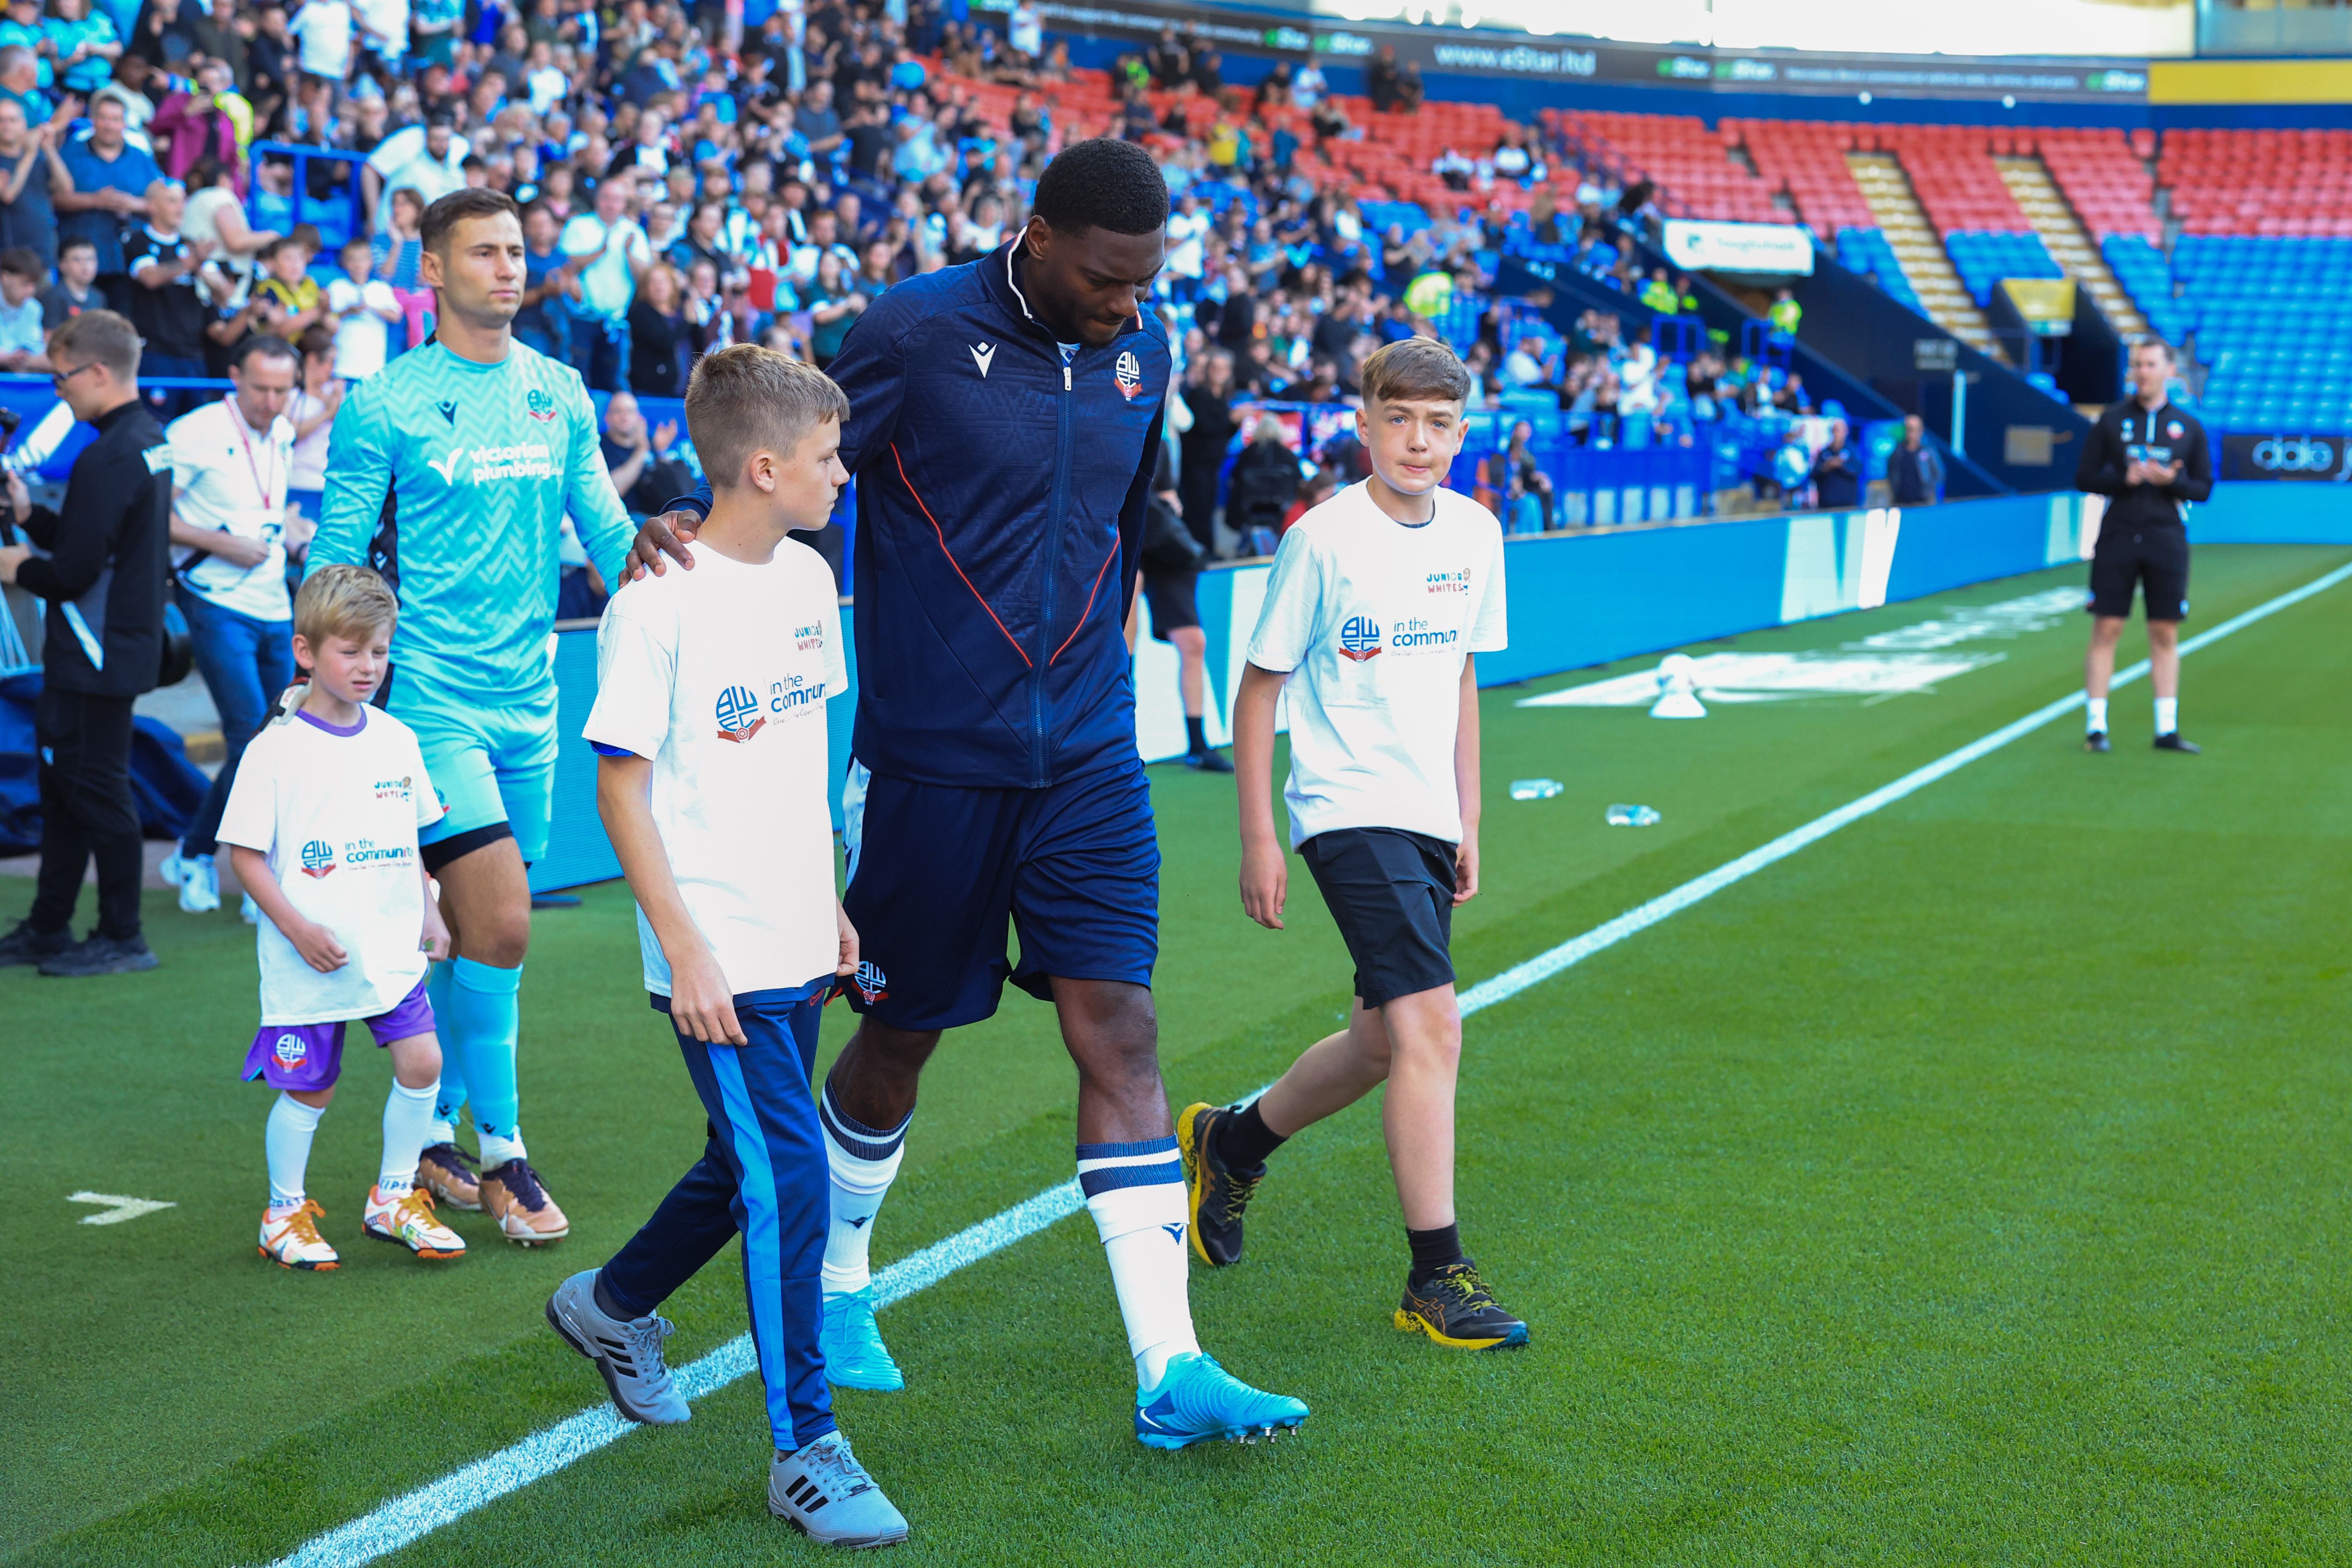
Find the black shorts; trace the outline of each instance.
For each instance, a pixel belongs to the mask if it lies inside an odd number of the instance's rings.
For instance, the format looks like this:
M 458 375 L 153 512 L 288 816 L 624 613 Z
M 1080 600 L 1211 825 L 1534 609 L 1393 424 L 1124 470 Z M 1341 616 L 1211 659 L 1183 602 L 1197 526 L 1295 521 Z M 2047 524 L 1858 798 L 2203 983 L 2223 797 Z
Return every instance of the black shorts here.
M 1196 600 L 1197 570 L 1159 571 L 1146 567 L 1143 582 L 1154 639 L 1165 643 L 1172 640 L 1169 634 L 1176 629 L 1201 626 Z
M 2103 617 L 2128 618 L 2132 612 L 2136 588 L 2145 582 L 2145 617 L 2151 622 L 2178 622 L 2187 617 L 2190 549 L 2184 529 L 2152 527 L 2124 535 L 2102 532 L 2095 548 L 2090 571 L 2091 613 Z
M 1454 982 L 1449 949 L 1457 847 L 1426 835 L 1390 828 L 1334 829 L 1307 839 L 1298 849 L 1340 931 L 1355 966 L 1354 992 L 1367 1009 Z

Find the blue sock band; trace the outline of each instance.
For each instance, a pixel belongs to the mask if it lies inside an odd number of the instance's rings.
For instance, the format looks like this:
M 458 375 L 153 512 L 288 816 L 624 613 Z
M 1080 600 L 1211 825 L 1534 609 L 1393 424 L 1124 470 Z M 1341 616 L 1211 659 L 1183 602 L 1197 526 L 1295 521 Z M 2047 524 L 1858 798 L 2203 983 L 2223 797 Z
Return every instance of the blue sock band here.
M 477 1131 L 494 1136 L 512 1136 L 520 1117 L 515 1059 L 519 1029 L 520 968 L 503 969 L 459 957 L 451 961 L 449 1040 L 452 1047 L 444 1056 L 455 1058 L 469 1095 Z
M 451 994 L 455 961 L 444 960 L 432 964 L 426 988 L 428 1000 L 434 1012 L 436 1031 L 443 1048 L 443 1067 L 434 1115 L 436 1121 L 456 1124 L 467 1099 L 464 1075 L 460 1068 L 453 1036 L 454 1024 Z

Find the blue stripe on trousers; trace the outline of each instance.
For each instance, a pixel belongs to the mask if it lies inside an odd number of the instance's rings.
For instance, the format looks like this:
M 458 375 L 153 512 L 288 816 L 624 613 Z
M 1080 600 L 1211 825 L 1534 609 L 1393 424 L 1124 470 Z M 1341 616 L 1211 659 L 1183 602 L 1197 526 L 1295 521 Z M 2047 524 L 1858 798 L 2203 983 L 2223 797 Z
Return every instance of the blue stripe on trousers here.
M 735 1005 L 747 1046 L 707 1045 L 680 1035 L 679 1045 L 711 1123 L 704 1157 L 682 1177 L 646 1225 L 604 1268 L 604 1286 L 618 1306 L 641 1314 L 653 1310 L 721 1248 L 730 1229 L 742 1235 L 746 1295 L 776 1448 L 790 1451 L 835 1428 L 817 1339 L 822 1312 L 821 1265 L 830 1215 L 830 1178 L 811 1083 L 821 1003 L 815 999 L 770 1002 L 741 996 Z

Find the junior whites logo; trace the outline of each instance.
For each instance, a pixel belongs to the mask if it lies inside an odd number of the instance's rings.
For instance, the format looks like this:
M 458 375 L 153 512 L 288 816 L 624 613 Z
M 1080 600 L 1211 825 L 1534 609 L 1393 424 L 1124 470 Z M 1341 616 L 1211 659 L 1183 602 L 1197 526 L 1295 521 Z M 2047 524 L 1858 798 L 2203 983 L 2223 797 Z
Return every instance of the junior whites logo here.
M 794 627 L 793 632 L 797 651 L 807 651 L 824 646 L 824 627 L 821 623 Z
M 1382 631 L 1379 623 L 1367 614 L 1349 617 L 1342 626 L 1339 634 L 1339 655 L 1351 661 L 1361 662 L 1374 657 L 1381 651 Z
M 324 841 L 313 840 L 305 843 L 299 854 L 300 869 L 304 874 L 315 878 L 324 878 L 336 868 L 336 857 L 334 848 Z
M 307 1042 L 299 1033 L 289 1032 L 280 1035 L 273 1045 L 273 1056 L 281 1067 L 290 1070 L 299 1067 L 307 1057 Z
M 740 685 L 731 685 L 721 691 L 717 700 L 718 738 L 737 743 L 747 741 L 764 727 L 767 721 L 761 710 L 761 702 L 749 688 Z
M 987 377 L 998 347 L 992 344 L 984 343 L 971 346 L 970 351 L 983 379 Z
M 1425 580 L 1428 592 L 1433 593 L 1466 593 L 1469 589 L 1471 575 L 1470 569 L 1465 568 L 1456 571 L 1427 574 Z
M 1132 351 L 1122 351 L 1117 360 L 1114 371 L 1116 383 L 1124 397 L 1131 401 L 1140 390 L 1141 379 L 1139 361 Z
M 887 977 L 879 967 L 869 961 L 860 963 L 851 978 L 852 983 L 869 1006 L 887 998 Z
M 375 798 L 380 800 L 397 799 L 405 800 L 411 798 L 413 784 L 413 776 L 404 776 L 400 779 L 376 781 L 373 786 Z

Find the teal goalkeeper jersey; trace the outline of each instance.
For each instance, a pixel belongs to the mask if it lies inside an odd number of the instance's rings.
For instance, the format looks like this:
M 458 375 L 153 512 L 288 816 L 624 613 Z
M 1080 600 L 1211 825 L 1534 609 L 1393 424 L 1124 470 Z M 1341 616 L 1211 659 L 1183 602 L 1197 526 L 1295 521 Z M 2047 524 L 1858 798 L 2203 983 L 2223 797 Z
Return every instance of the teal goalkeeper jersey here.
M 503 363 L 487 366 L 460 357 L 436 341 L 404 354 L 352 388 L 333 422 L 320 523 L 309 554 L 309 570 L 328 564 L 371 564 L 394 586 L 402 610 L 392 649 L 395 666 L 489 706 L 534 699 L 552 684 L 549 642 L 558 596 L 560 528 L 568 510 L 589 557 L 610 584 L 618 585 L 634 531 L 603 459 L 595 411 L 577 371 L 516 342 Z

